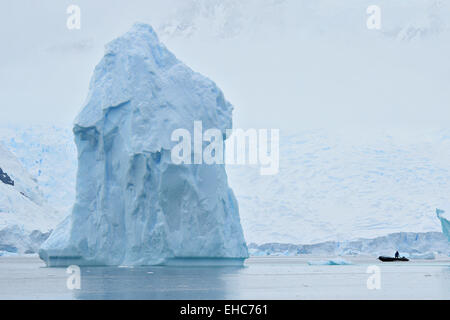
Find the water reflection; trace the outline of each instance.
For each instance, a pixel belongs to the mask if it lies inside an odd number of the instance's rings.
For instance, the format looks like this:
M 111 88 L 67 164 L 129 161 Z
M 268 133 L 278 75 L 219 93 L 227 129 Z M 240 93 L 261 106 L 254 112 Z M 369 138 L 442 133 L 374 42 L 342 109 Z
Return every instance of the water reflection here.
M 106 267 L 83 267 L 81 270 L 82 279 L 81 290 L 75 290 L 74 295 L 75 299 L 226 299 L 226 279 L 239 273 L 244 267 L 142 267 L 128 268 Z
M 442 267 L 442 273 L 441 271 L 442 277 L 442 281 L 440 281 L 443 294 L 443 297 L 448 297 L 450 294 L 450 265 L 449 265 Z M 442 298 L 445 299 L 449 299 L 447 298 Z

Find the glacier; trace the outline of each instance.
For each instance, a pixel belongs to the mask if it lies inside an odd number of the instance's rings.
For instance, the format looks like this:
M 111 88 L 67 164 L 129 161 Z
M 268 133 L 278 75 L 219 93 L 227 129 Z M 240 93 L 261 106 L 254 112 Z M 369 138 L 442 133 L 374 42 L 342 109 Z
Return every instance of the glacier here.
M 36 253 L 41 245 L 48 237 L 51 231 L 59 222 L 61 217 L 60 213 L 48 205 L 36 181 L 22 165 L 15 155 L 0 143 L 0 256 L 12 254 Z
M 189 264 L 242 264 L 248 253 L 240 221 L 238 203 L 228 183 L 224 165 L 174 165 L 171 160 L 171 149 L 175 144 L 171 139 L 171 133 L 179 127 L 193 132 L 194 121 L 202 121 L 203 130 L 214 128 L 223 131 L 232 127 L 232 108 L 214 82 L 195 72 L 178 60 L 159 40 L 151 26 L 137 22 L 130 31 L 109 43 L 105 49 L 105 55 L 94 71 L 86 103 L 76 119 L 73 128 L 78 155 L 78 165 L 75 202 L 72 212 L 56 229 L 39 250 L 40 257 L 48 266 L 87 265 L 109 265 L 113 266 Z
M 440 209 L 436 209 L 436 212 L 437 216 L 441 222 L 442 228 L 442 230 L 444 234 L 448 239 L 450 242 L 450 222 L 448 216 L 445 211 Z
M 0 143 L 3 143 L 9 151 L 13 153 L 31 176 L 36 180 L 43 197 L 51 207 L 66 215 L 70 211 L 75 199 L 75 188 L 77 161 L 76 160 L 76 148 L 73 139 L 73 134 L 69 126 L 56 126 L 53 124 L 37 124 L 29 125 L 8 123 L 8 125 L 0 125 Z
M 311 244 L 271 243 L 259 244 L 249 243 L 250 256 L 295 256 L 311 254 L 321 256 L 346 256 L 351 255 L 355 256 L 362 255 L 371 256 L 392 255 L 398 250 L 402 255 L 412 259 L 423 260 L 427 260 L 442 256 L 446 257 L 450 256 L 450 244 L 446 237 L 440 232 L 428 232 L 424 233 L 404 232 L 400 232 L 370 239 L 363 238 L 347 241 L 330 241 Z

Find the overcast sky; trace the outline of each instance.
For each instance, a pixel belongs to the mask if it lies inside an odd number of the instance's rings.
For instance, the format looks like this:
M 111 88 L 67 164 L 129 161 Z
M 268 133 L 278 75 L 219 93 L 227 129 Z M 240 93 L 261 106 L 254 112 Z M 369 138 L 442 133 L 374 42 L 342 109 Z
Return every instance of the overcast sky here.
M 165 44 L 176 56 L 195 70 L 209 77 L 218 84 L 235 108 L 235 125 L 242 127 L 286 128 L 331 127 L 346 128 L 352 126 L 376 127 L 383 126 L 413 128 L 446 126 L 450 117 L 450 60 L 449 5 L 439 0 L 386 1 L 278 0 L 219 1 L 215 0 L 149 0 L 145 1 L 79 0 L 5 0 L 0 3 L 0 122 L 24 124 L 45 122 L 60 125 L 70 125 L 83 104 L 94 67 L 102 57 L 104 44 L 128 30 L 135 21 L 151 23 Z M 367 30 L 367 5 L 378 2 L 382 11 L 382 30 Z M 66 26 L 67 8 L 71 3 L 81 7 L 81 30 L 69 30 Z

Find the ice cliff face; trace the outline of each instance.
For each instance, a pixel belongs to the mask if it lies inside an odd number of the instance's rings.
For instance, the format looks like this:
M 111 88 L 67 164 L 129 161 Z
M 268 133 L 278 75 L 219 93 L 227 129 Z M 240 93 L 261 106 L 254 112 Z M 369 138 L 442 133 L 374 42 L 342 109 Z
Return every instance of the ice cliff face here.
M 444 210 L 436 209 L 436 213 L 441 222 L 442 228 L 444 234 L 448 239 L 450 242 L 450 221 L 448 217 L 448 215 L 446 215 Z
M 231 126 L 232 107 L 213 82 L 188 68 L 161 44 L 152 28 L 144 24 L 136 24 L 130 31 L 107 45 L 105 55 L 96 68 L 91 83 L 87 103 L 75 121 L 74 131 L 78 154 L 77 193 L 72 215 L 64 221 L 41 247 L 40 256 L 50 267 L 72 264 L 85 265 L 147 265 L 186 261 L 242 262 L 248 255 L 239 217 L 237 201 L 227 183 L 227 176 L 223 165 L 174 165 L 171 160 L 171 149 L 175 143 L 170 140 L 174 129 L 183 128 L 193 132 L 194 121 L 202 121 L 203 129 L 217 128 L 223 131 Z
M 273 255 L 278 256 L 291 256 L 307 254 L 331 256 L 350 255 L 365 255 L 369 256 L 392 255 L 398 250 L 402 255 L 414 259 L 432 259 L 442 256 L 450 256 L 450 243 L 442 233 L 438 232 L 417 233 L 408 232 L 394 233 L 384 236 L 371 239 L 365 239 L 363 238 L 350 241 L 331 241 L 312 244 L 267 243 L 259 245 L 252 243 L 249 244 L 250 255 L 259 256 Z

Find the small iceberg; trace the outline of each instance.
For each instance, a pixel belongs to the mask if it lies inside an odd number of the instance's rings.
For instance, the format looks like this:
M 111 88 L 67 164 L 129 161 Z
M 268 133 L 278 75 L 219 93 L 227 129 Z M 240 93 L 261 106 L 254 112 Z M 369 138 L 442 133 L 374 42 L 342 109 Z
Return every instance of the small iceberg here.
M 333 259 L 329 260 L 312 261 L 308 261 L 308 265 L 328 265 L 332 266 L 339 265 L 352 265 L 353 263 L 343 259 Z
M 444 234 L 448 239 L 450 242 L 450 222 L 448 216 L 445 211 L 440 209 L 436 209 L 436 213 L 441 222 L 442 228 Z

